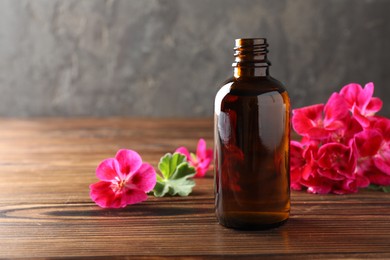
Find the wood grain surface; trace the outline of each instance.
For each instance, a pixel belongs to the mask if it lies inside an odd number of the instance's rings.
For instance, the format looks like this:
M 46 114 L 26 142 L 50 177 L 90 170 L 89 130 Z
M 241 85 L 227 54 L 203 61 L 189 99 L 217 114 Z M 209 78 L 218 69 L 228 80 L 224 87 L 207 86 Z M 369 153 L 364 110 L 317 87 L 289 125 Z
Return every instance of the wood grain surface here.
M 281 259 L 305 259 L 364 258 L 390 259 L 390 194 L 374 191 L 363 190 L 356 194 L 348 195 L 313 195 L 302 192 L 292 192 L 292 208 L 291 217 L 285 225 L 276 229 L 252 232 L 227 229 L 218 224 L 214 215 L 213 182 L 212 171 L 204 179 L 196 179 L 197 186 L 189 197 L 173 197 L 157 198 L 151 197 L 145 202 L 118 210 L 101 209 L 89 199 L 89 184 L 96 182 L 95 169 L 101 160 L 114 156 L 119 148 L 133 149 L 139 152 L 144 160 L 156 166 L 160 157 L 167 152 L 172 152 L 182 144 L 194 151 L 199 138 L 203 137 L 212 146 L 213 131 L 211 119 L 197 119 L 185 120 L 116 118 L 98 119 L 85 118 L 71 119 L 52 118 L 48 119 L 0 119 L 0 258 L 44 258 L 79 257 L 104 259 L 108 256 L 118 259 L 162 259 L 168 257 L 190 259 L 241 259 Z

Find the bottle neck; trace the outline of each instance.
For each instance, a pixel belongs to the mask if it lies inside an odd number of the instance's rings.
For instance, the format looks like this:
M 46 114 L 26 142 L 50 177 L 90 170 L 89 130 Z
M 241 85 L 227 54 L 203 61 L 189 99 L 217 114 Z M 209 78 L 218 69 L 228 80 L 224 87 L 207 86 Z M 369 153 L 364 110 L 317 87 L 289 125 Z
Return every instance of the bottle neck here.
M 236 39 L 235 43 L 234 54 L 235 58 L 235 62 L 232 64 L 234 69 L 234 78 L 255 77 L 264 77 L 269 76 L 269 68 L 271 64 L 267 57 L 268 49 L 267 50 L 268 45 L 265 38 L 256 38 L 254 39 Z
M 265 77 L 270 75 L 269 72 L 269 67 L 241 67 L 237 66 L 239 67 L 234 67 L 233 72 L 233 74 L 235 78 L 252 77 Z

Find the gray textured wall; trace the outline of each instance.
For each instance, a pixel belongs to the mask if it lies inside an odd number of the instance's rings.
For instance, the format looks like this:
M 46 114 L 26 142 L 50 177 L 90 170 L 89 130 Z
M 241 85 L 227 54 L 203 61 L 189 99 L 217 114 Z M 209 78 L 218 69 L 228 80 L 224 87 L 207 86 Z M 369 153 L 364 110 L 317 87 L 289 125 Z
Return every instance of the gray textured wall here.
M 295 0 L 265 1 L 227 0 L 153 0 L 105 1 L 70 0 L 66 1 L 42 0 L 0 0 L 0 116 L 90 116 L 126 115 L 131 116 L 212 116 L 214 96 L 222 81 L 231 75 L 233 38 L 261 36 L 269 38 L 272 75 L 285 83 L 290 93 L 294 107 L 325 101 L 330 94 L 344 84 L 352 81 L 362 83 L 373 81 L 376 85 L 376 95 L 385 100 L 383 114 L 390 115 L 390 14 L 390 1 L 384 0 Z

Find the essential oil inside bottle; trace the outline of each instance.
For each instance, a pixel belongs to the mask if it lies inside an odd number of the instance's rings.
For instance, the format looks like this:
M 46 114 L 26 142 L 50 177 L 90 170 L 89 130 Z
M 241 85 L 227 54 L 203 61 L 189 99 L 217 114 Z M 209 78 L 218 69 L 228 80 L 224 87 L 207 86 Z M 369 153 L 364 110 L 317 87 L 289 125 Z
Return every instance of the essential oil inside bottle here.
M 267 58 L 267 46 L 266 39 L 237 39 L 235 50 L 236 61 L 233 65 L 234 69 L 234 77 L 227 81 L 217 94 L 215 101 L 215 192 L 216 214 L 218 221 L 225 226 L 240 229 L 264 229 L 280 225 L 288 219 L 290 208 L 289 160 L 290 122 L 290 103 L 288 95 L 282 84 L 269 75 L 269 69 L 270 63 Z

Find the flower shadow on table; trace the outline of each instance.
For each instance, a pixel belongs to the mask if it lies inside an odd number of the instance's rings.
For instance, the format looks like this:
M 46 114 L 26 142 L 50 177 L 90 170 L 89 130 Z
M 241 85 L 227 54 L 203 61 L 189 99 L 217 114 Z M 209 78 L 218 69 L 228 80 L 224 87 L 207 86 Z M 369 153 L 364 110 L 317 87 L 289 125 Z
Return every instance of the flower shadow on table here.
M 143 217 L 148 218 L 169 216 L 190 215 L 196 215 L 196 216 L 208 214 L 212 214 L 213 210 L 212 207 L 204 207 L 200 208 L 191 206 L 194 204 L 187 204 L 182 205 L 177 201 L 171 203 L 171 206 L 157 206 L 153 203 L 147 204 L 149 203 L 133 205 L 120 209 L 102 209 L 97 207 L 93 207 L 93 209 L 89 206 L 82 205 L 72 206 L 72 209 L 65 209 L 62 207 L 58 207 L 58 210 L 48 210 L 45 215 L 62 218 L 86 218 L 124 218 Z

